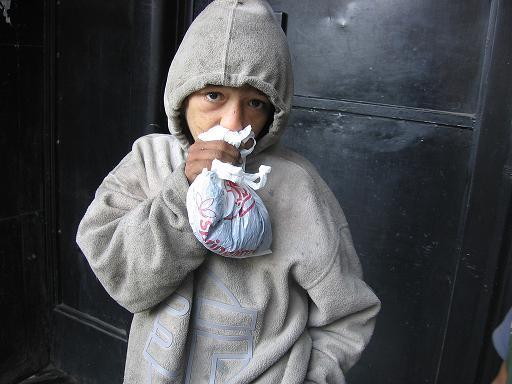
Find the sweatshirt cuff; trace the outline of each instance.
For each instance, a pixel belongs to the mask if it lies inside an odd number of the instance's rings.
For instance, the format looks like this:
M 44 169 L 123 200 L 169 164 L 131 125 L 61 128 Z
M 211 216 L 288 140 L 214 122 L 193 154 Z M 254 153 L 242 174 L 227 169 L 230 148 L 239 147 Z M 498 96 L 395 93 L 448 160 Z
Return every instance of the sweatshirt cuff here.
M 165 200 L 169 201 L 173 201 L 177 197 L 186 208 L 186 199 L 189 186 L 188 180 L 185 174 L 185 162 L 181 164 L 165 179 L 163 187 L 163 192 Z

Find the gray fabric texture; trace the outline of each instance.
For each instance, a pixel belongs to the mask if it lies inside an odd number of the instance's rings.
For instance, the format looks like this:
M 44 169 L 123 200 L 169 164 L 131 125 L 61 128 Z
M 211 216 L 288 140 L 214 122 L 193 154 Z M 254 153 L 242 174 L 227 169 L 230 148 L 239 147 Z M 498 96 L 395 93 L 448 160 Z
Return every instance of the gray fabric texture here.
M 291 107 L 292 83 L 290 60 L 286 40 L 267 3 L 261 0 L 217 0 L 198 16 L 190 28 L 171 65 L 165 93 L 165 105 L 172 135 L 148 135 L 137 140 L 128 155 L 104 178 L 78 228 L 77 241 L 92 269 L 109 294 L 121 305 L 134 313 L 129 338 L 124 383 L 345 383 L 345 372 L 354 364 L 369 341 L 380 306 L 379 300 L 362 279 L 362 273 L 343 212 L 333 194 L 308 161 L 277 144 Z M 276 110 L 272 127 L 247 160 L 247 172 L 255 172 L 262 163 L 273 167 L 266 186 L 258 192 L 269 213 L 273 230 L 272 254 L 244 259 L 227 258 L 208 252 L 194 236 L 188 222 L 185 201 L 188 185 L 184 170 L 188 145 L 180 124 L 180 108 L 185 97 L 207 84 L 237 86 L 249 83 L 267 94 Z

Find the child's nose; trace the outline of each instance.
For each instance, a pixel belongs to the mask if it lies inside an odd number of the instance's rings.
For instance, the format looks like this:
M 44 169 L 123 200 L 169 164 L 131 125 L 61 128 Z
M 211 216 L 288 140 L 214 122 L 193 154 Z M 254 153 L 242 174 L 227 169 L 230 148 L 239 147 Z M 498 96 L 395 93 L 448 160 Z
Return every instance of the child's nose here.
M 242 109 L 240 105 L 232 105 L 227 108 L 226 113 L 222 116 L 221 123 L 222 126 L 232 131 L 240 131 L 243 127 L 243 113 Z

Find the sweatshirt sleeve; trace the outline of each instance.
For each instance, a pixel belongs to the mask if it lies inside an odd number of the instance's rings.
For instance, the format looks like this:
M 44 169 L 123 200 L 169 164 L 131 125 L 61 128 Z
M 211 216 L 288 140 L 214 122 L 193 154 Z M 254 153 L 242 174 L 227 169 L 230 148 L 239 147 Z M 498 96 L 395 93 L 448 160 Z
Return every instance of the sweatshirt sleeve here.
M 346 218 L 335 196 L 310 163 L 296 155 L 286 154 L 297 166 L 287 166 L 288 173 L 294 174 L 290 178 L 301 181 L 290 185 L 287 195 L 294 196 L 301 203 L 288 207 L 285 217 L 292 217 L 293 223 L 287 224 L 302 236 L 296 236 L 290 248 L 298 257 L 299 261 L 294 271 L 296 279 L 309 295 L 308 332 L 312 340 L 312 348 L 306 382 L 320 384 L 339 384 L 345 382 L 345 373 L 356 363 L 371 337 L 374 328 L 376 316 L 380 309 L 380 301 L 363 280 L 360 262 L 354 247 Z
M 362 279 L 358 264 L 350 261 L 353 250 L 348 227 L 344 227 L 340 236 L 339 251 L 333 259 L 325 275 L 307 291 L 311 299 L 308 326 L 310 335 L 312 339 L 312 349 L 306 383 L 324 384 L 345 383 L 345 374 L 357 361 L 368 343 L 373 332 L 376 316 L 380 308 L 380 301 Z
M 132 312 L 138 312 L 152 307 L 174 292 L 187 275 L 201 264 L 206 254 L 206 250 L 195 238 L 189 225 L 185 201 L 188 188 L 188 182 L 184 173 L 184 164 L 171 170 L 157 161 L 159 155 L 151 152 L 155 149 L 134 144 L 134 148 L 104 180 L 98 189 L 78 228 L 76 240 L 95 274 L 108 293 L 121 305 Z

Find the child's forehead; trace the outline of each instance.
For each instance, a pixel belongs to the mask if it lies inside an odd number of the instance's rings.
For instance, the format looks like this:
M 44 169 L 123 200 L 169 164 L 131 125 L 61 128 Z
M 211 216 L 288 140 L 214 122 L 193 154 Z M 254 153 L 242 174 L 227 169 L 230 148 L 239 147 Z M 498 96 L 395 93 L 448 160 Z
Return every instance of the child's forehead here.
M 219 85 L 208 84 L 203 88 L 196 92 L 213 91 L 219 91 L 217 92 L 227 91 L 225 92 L 234 91 L 248 93 L 252 93 L 257 94 L 261 96 L 267 97 L 267 95 L 263 92 L 256 88 L 248 84 L 245 84 L 239 87 L 235 87 Z

